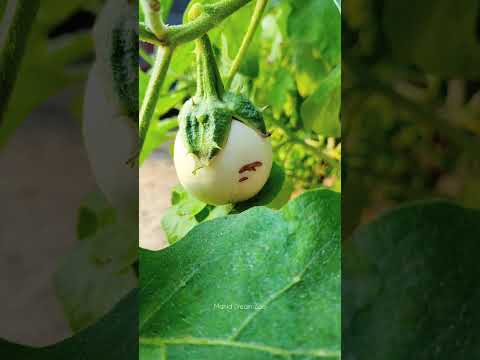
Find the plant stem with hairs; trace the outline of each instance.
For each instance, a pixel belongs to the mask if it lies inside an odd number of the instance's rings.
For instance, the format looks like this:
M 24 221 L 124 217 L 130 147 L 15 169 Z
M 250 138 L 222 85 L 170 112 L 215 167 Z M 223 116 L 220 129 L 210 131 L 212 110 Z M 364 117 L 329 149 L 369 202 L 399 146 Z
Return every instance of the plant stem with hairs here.
M 161 88 L 165 79 L 168 68 L 173 54 L 174 48 L 168 47 L 159 47 L 148 85 L 143 103 L 140 111 L 139 128 L 139 138 L 140 152 L 142 148 L 158 101 Z
M 222 22 L 226 18 L 253 0 L 224 0 L 213 4 L 207 4 L 203 5 L 203 11 L 201 15 L 193 21 L 187 23 L 182 25 L 172 26 L 165 26 L 165 33 L 159 37 L 155 34 L 153 29 L 149 28 L 150 19 L 146 24 L 140 24 L 140 29 L 139 36 L 141 41 L 147 42 L 156 45 L 161 44 L 165 46 L 176 46 L 199 38 L 207 32 Z

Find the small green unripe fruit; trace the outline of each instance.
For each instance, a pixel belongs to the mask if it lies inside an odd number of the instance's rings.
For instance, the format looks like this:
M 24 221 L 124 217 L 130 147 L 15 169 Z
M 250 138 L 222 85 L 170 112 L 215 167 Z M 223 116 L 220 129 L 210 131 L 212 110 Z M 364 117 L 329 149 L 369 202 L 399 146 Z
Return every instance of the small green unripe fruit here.
M 174 148 L 174 162 L 178 177 L 183 187 L 198 199 L 208 204 L 217 205 L 240 202 L 255 196 L 265 184 L 270 174 L 272 166 L 272 148 L 270 142 L 256 131 L 237 120 L 233 119 L 226 143 L 218 154 L 212 158 L 208 166 L 196 169 L 198 160 L 187 148 L 180 133 L 177 135 Z

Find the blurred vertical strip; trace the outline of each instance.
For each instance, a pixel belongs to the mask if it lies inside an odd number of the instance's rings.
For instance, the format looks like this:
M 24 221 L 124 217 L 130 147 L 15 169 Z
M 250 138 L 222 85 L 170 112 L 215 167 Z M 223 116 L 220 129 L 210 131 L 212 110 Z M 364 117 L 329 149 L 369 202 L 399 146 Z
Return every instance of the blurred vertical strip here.
M 2 14 L 2 21 L 0 27 L 0 98 L 0 126 L 10 98 L 22 60 L 27 42 L 29 36 L 36 16 L 39 9 L 40 0 L 11 0 L 9 1 L 3 1 L 0 10 Z

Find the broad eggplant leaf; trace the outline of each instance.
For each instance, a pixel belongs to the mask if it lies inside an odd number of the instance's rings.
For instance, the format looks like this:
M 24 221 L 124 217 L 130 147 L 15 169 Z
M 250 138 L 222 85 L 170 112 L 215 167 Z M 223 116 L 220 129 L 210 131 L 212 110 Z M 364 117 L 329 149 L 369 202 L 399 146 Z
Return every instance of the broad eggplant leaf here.
M 480 312 L 477 307 L 480 302 L 480 270 L 478 259 L 480 252 L 480 211 L 468 209 L 443 201 L 433 201 L 406 206 L 392 211 L 356 231 L 351 239 L 344 242 L 342 262 L 342 297 L 343 357 L 347 359 L 389 360 L 406 359 L 426 360 L 477 359 L 480 355 Z
M 163 359 L 256 360 L 280 358 L 291 359 L 340 359 L 340 195 L 334 192 L 318 190 L 305 193 L 289 203 L 280 212 L 263 207 L 255 207 L 240 214 L 223 217 L 197 226 L 181 241 L 163 250 L 156 252 L 140 250 L 140 279 L 141 283 L 140 302 L 140 358 L 144 360 Z
M 29 360 L 57 360 L 70 359 L 68 360 L 103 359 L 130 360 L 138 358 L 138 330 L 137 326 L 138 320 L 138 291 L 134 290 L 120 301 L 111 312 L 95 324 L 74 336 L 54 345 L 49 346 L 42 348 L 34 348 L 11 343 L 4 340 L 0 340 L 0 355 L 2 359 Z

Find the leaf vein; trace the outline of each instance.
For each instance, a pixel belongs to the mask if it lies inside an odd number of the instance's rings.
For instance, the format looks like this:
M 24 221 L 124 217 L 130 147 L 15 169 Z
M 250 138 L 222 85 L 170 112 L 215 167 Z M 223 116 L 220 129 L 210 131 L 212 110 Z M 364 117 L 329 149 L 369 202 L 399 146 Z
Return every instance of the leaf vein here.
M 148 313 L 143 320 L 140 325 L 140 329 L 143 329 L 144 326 L 163 306 L 164 305 L 179 291 L 198 273 L 199 269 L 200 268 L 196 268 L 195 270 L 191 272 L 188 276 L 183 279 L 178 286 L 174 288 L 170 295 L 165 298 L 164 301 L 161 302 L 156 306 Z
M 260 312 L 277 299 L 283 294 L 300 282 L 307 271 L 312 264 L 320 254 L 324 247 L 329 246 L 326 244 L 314 254 L 305 267 L 300 273 L 294 276 L 291 282 L 276 292 L 271 295 L 254 311 L 249 314 L 245 319 L 236 332 L 233 333 L 228 339 L 232 341 L 236 339 L 254 319 Z
M 290 350 L 283 348 L 257 343 L 241 342 L 221 339 L 201 338 L 188 337 L 180 338 L 160 338 L 158 337 L 148 338 L 140 337 L 140 344 L 166 347 L 169 345 L 189 345 L 210 346 L 231 347 L 268 353 L 273 355 L 285 357 L 300 356 L 308 356 L 316 358 L 336 358 L 340 359 L 340 352 L 331 350 L 321 349 L 304 350 L 300 349 Z

